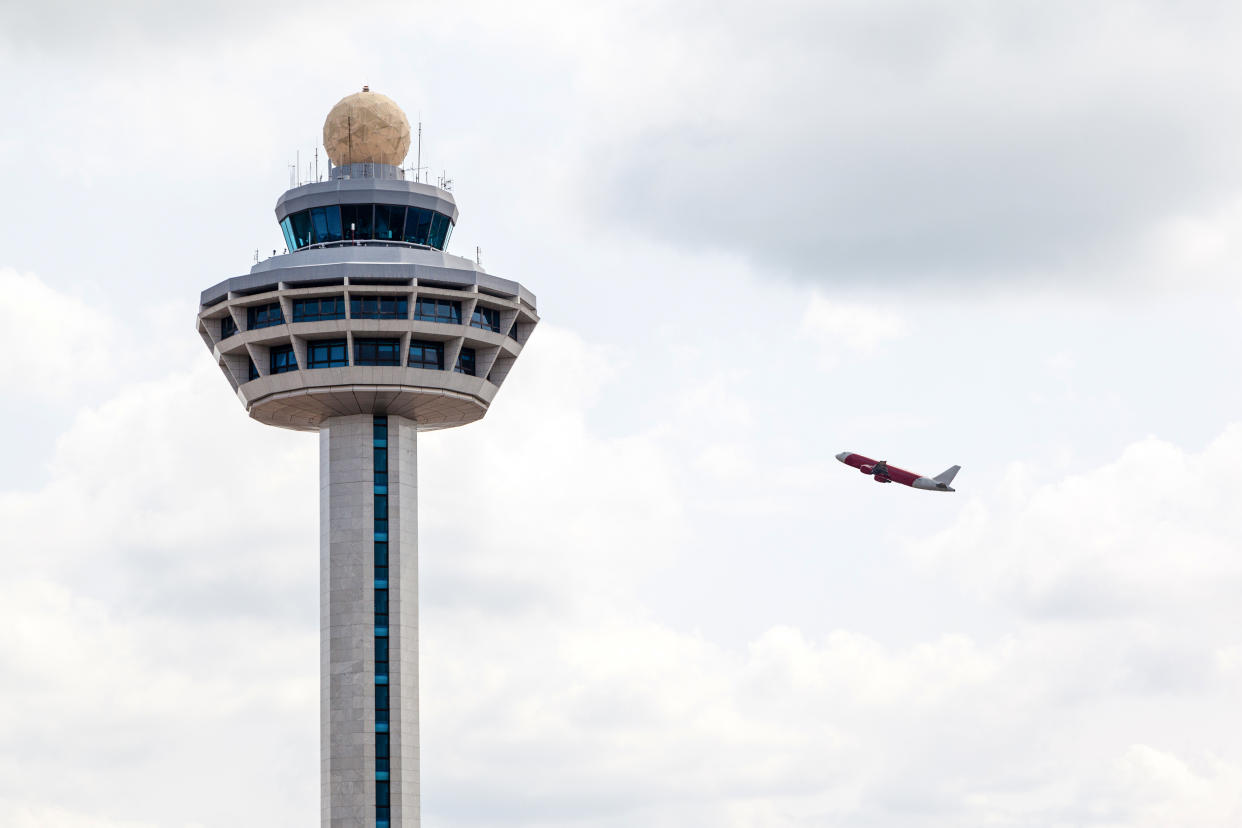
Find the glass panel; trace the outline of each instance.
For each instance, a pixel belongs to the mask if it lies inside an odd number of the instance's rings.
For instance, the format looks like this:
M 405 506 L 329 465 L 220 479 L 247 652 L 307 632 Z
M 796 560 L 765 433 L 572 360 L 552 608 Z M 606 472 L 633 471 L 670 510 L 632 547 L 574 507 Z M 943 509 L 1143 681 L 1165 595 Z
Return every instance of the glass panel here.
M 270 360 L 270 368 L 269 373 L 276 374 L 292 371 L 297 369 L 296 360 L 291 345 L 273 347 L 269 352 Z
M 355 339 L 355 365 L 380 366 L 394 366 L 399 365 L 399 340 L 391 339 Z
M 304 247 L 311 243 L 311 225 L 309 211 L 301 211 L 290 216 L 294 246 L 292 249 L 299 249 Z
M 343 238 L 341 220 L 340 208 L 336 205 L 332 205 L 324 208 L 327 222 L 327 236 L 329 241 L 338 241 Z
M 286 243 L 286 249 L 291 252 L 297 249 L 294 239 L 290 218 L 286 217 L 281 223 L 281 227 Z
M 472 312 L 471 326 L 477 328 L 489 330 L 496 332 L 500 331 L 499 310 L 476 306 L 476 309 Z
M 364 204 L 362 205 L 341 205 L 341 212 L 344 237 L 348 239 L 356 239 L 363 240 L 372 238 L 373 223 L 372 225 L 373 205 Z
M 326 207 L 314 208 L 309 211 L 314 239 L 315 243 L 319 244 L 341 240 L 341 232 L 340 209 L 337 205 Z
M 337 367 L 343 367 L 347 365 L 345 355 L 346 345 L 344 340 L 333 340 L 329 341 L 316 341 L 308 343 L 308 368 Z
M 402 238 L 405 216 L 405 208 L 400 206 L 375 205 L 375 238 L 382 240 L 398 240 Z
M 475 375 L 475 353 L 474 349 L 463 347 L 459 356 L 455 372 L 471 375 Z
M 448 217 L 442 214 L 437 213 L 433 216 L 430 235 L 428 243 L 431 247 L 438 249 L 443 249 L 447 236 L 449 222 Z
M 407 215 L 405 238 L 407 242 L 426 245 L 430 233 L 432 212 L 428 210 L 417 208 L 410 208 Z
M 312 208 L 310 212 L 312 231 L 312 235 L 314 243 L 323 243 L 328 242 L 327 221 L 325 212 L 323 208 Z

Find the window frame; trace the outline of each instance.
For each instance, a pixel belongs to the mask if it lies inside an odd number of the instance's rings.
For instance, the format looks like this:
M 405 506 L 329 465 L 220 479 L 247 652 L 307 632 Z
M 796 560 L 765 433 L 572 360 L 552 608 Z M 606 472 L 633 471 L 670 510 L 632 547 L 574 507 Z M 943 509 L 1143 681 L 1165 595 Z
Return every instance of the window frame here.
M 411 339 L 407 354 L 407 367 L 429 370 L 444 370 L 445 343 L 441 341 Z M 428 349 L 434 350 L 436 357 L 434 367 L 430 366 L 424 355 Z M 414 348 L 420 349 L 420 357 L 416 362 L 414 358 Z
M 477 356 L 476 349 L 463 346 L 459 352 L 456 364 L 454 368 L 454 372 L 470 376 L 477 376 Z
M 310 340 L 306 341 L 307 351 L 307 370 L 313 369 L 339 367 L 348 367 L 348 344 L 346 339 L 325 339 L 321 340 Z M 330 348 L 328 359 L 322 362 L 316 359 L 316 349 Z M 337 347 L 341 348 L 341 357 L 339 361 L 333 357 L 331 349 Z
M 401 362 L 400 338 L 376 337 L 354 337 L 353 365 L 369 367 L 401 367 Z M 391 361 L 381 361 L 380 357 L 381 349 L 387 349 L 391 347 Z M 363 357 L 363 349 L 375 349 L 374 356 Z
M 434 323 L 462 325 L 461 301 L 439 297 L 421 297 L 416 299 L 414 321 L 436 322 Z M 433 303 L 433 310 L 431 314 L 427 314 L 422 311 L 423 303 Z M 440 310 L 443 305 L 449 312 L 447 317 L 441 315 Z

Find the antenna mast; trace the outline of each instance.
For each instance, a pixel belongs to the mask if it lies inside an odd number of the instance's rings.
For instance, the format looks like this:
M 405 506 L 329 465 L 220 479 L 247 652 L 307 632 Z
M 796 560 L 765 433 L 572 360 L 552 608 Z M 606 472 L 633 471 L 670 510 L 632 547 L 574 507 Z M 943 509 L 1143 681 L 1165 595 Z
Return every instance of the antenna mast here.
M 417 135 L 417 139 L 416 174 L 416 181 L 421 182 L 421 145 L 422 133 L 421 112 L 419 116 Z

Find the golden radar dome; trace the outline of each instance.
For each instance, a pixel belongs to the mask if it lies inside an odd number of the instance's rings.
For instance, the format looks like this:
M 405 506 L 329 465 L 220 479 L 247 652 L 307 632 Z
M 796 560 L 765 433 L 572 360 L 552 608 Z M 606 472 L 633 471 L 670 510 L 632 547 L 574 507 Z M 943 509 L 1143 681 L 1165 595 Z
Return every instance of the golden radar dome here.
M 398 166 L 404 161 L 411 143 L 410 125 L 404 113 L 393 100 L 364 86 L 362 91 L 342 98 L 329 113 L 323 127 L 323 144 L 332 163 L 338 166 L 362 163 L 376 163 Z

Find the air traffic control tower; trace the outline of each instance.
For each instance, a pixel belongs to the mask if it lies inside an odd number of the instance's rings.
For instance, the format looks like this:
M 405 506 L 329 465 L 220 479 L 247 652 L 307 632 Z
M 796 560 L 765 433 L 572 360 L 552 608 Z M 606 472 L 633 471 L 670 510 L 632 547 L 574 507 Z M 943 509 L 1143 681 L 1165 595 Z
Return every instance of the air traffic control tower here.
M 197 329 L 250 416 L 262 423 L 320 434 L 321 824 L 324 828 L 411 828 L 420 824 L 417 503 L 417 433 L 462 425 L 482 418 L 538 321 L 534 296 L 517 282 L 490 275 L 474 262 L 444 252 L 459 211 L 450 191 L 406 178 L 401 166 L 411 145 L 409 121 L 393 100 L 365 89 L 336 103 L 324 123 L 323 142 L 331 162 L 327 179 L 295 187 L 278 198 L 275 211 L 289 250 L 202 292 Z

